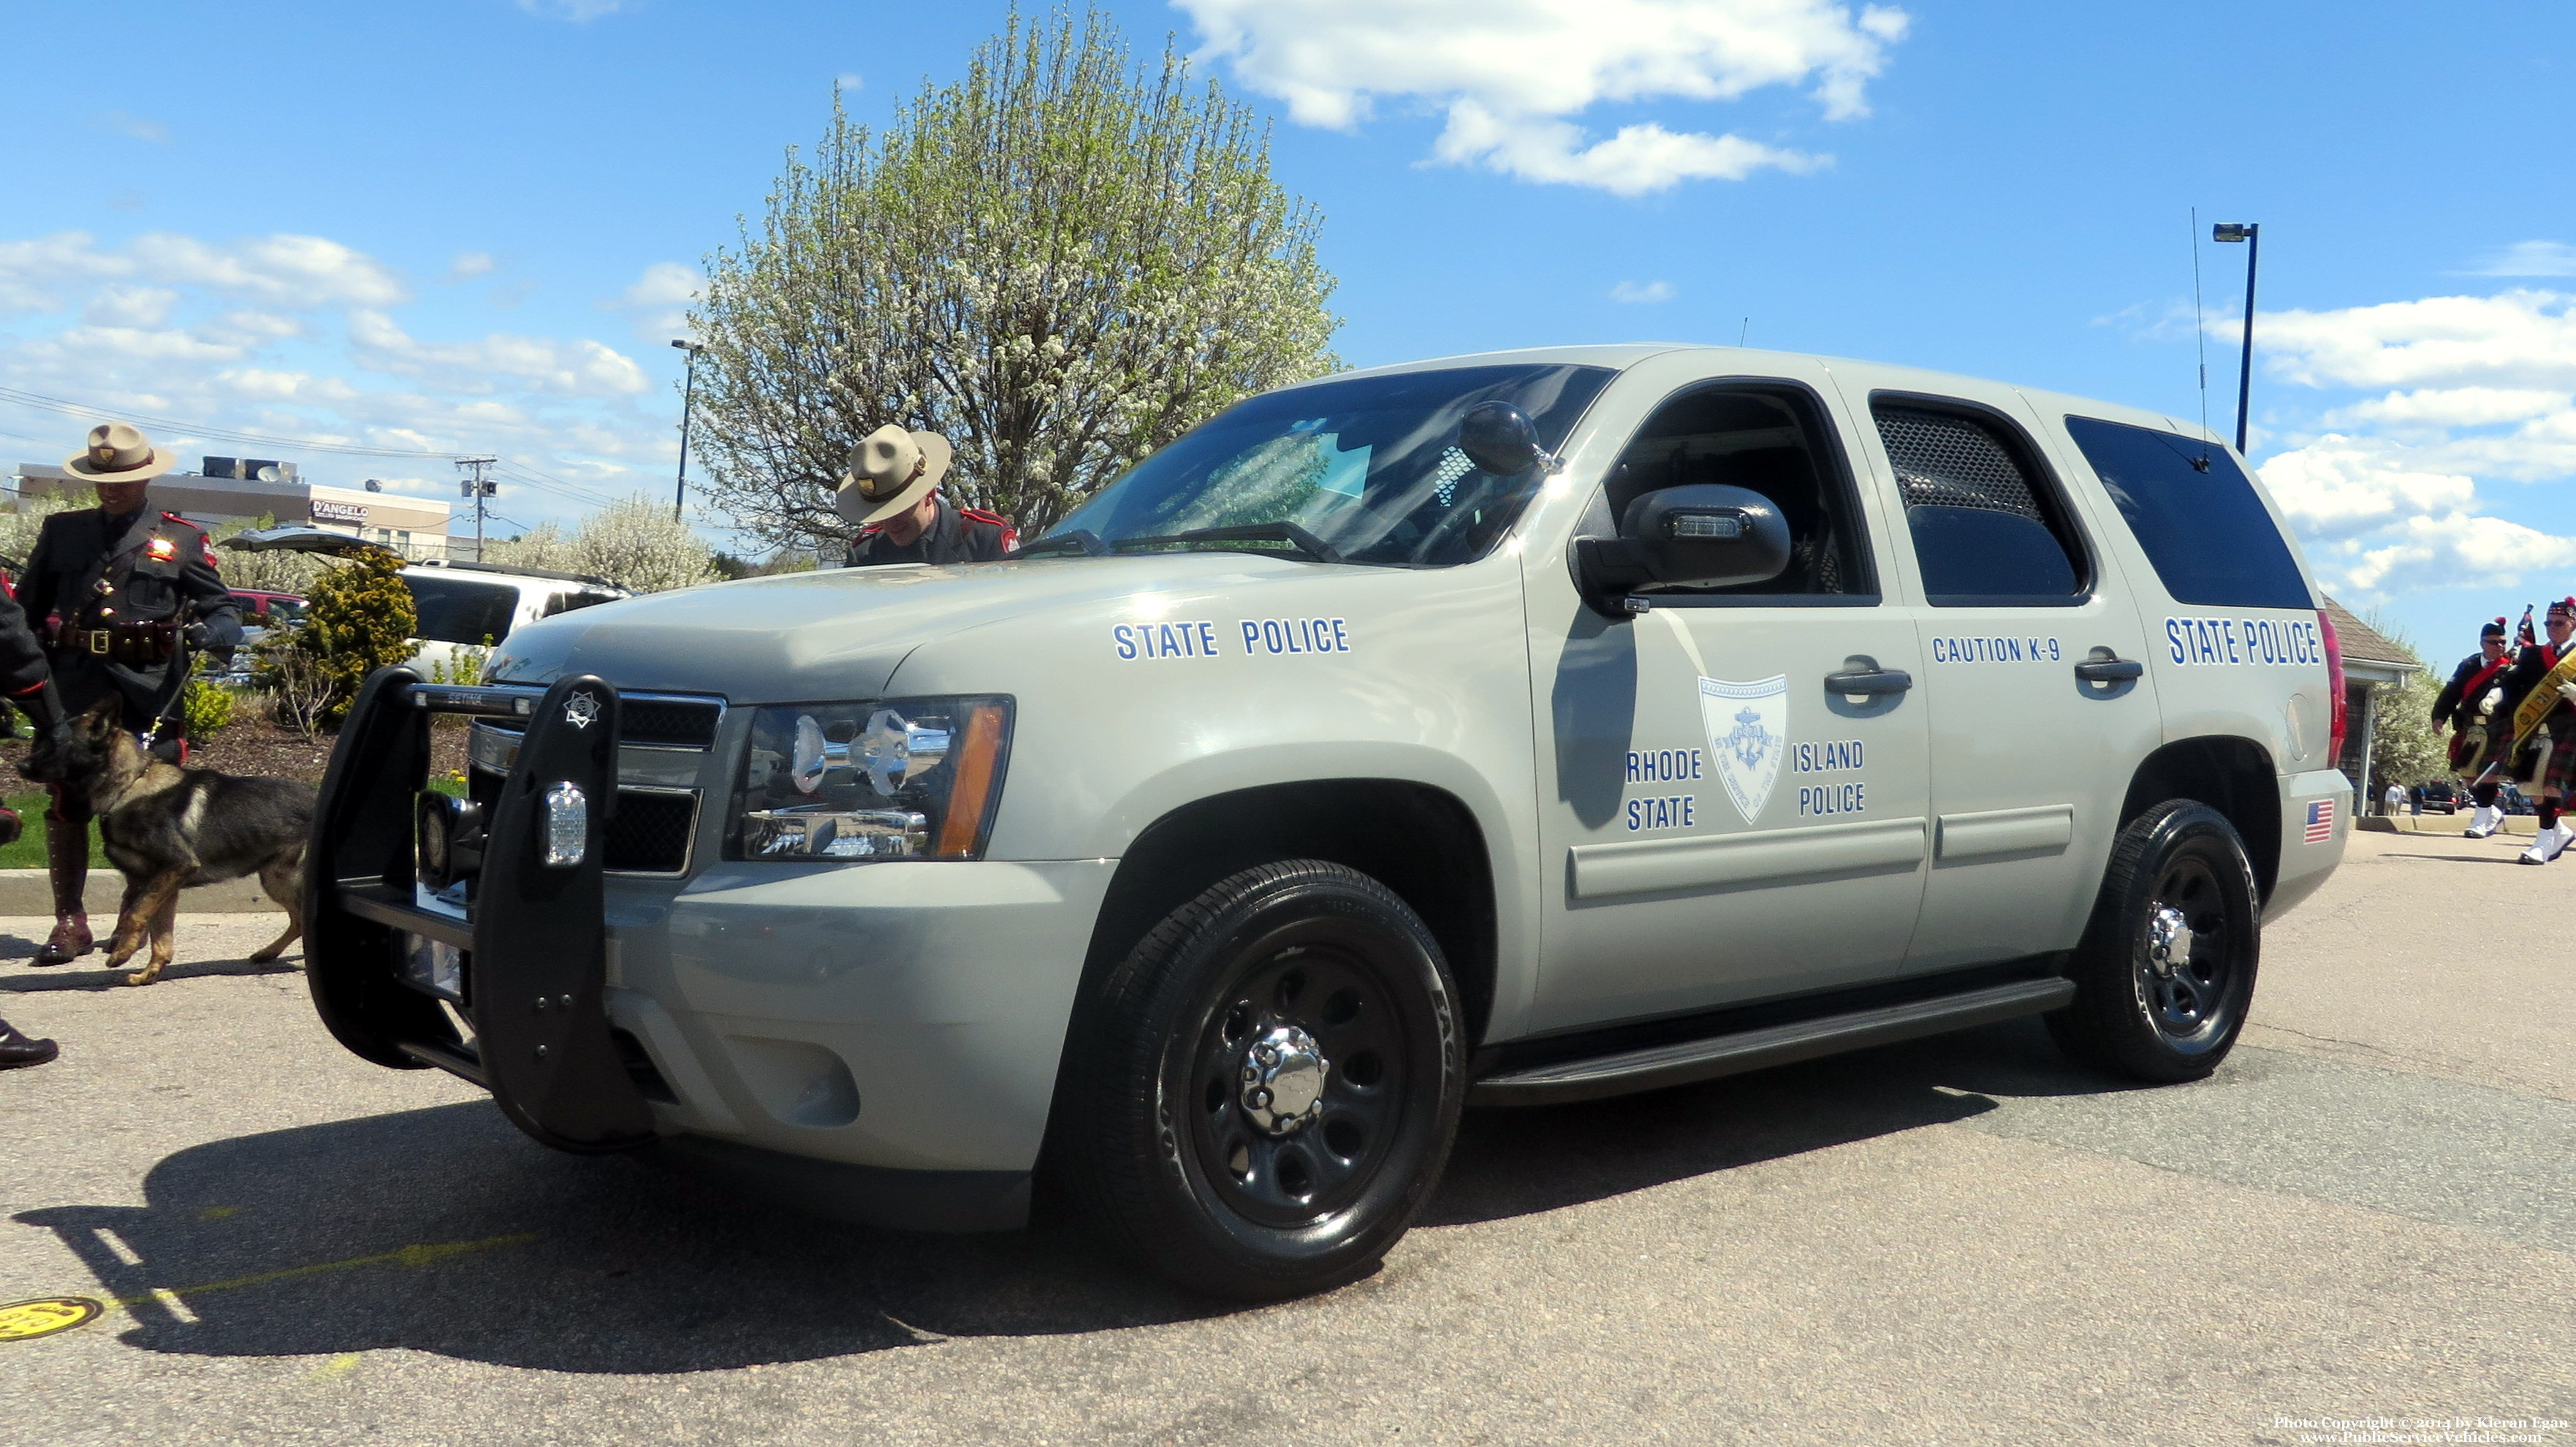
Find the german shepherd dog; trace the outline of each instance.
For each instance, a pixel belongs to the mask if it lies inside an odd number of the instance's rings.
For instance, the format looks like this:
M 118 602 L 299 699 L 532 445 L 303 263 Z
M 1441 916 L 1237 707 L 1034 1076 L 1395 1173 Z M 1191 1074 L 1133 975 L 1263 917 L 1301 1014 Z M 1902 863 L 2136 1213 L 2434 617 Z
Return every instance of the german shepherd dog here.
M 300 890 L 303 858 L 316 800 L 313 790 L 290 779 L 228 775 L 212 769 L 175 766 L 152 756 L 120 722 L 116 700 L 109 699 L 37 738 L 19 772 L 30 780 L 84 793 L 100 826 L 104 851 L 127 884 L 106 965 L 122 967 L 151 936 L 147 967 L 126 977 L 132 986 L 153 983 L 173 958 L 176 905 L 181 889 L 256 874 L 264 892 L 286 910 L 289 925 L 280 937 L 250 957 L 255 963 L 275 960 L 302 932 Z

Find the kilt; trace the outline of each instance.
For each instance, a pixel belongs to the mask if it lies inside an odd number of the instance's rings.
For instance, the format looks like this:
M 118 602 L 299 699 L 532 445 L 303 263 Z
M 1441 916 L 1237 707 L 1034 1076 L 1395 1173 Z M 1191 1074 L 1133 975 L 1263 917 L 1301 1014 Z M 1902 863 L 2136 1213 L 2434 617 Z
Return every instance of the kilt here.
M 2527 743 L 2512 772 L 2528 785 L 2535 786 L 2543 793 L 2563 797 L 2576 793 L 2576 710 L 2563 706 L 2545 718 L 2537 735 Z M 2511 724 L 2507 723 L 2496 747 L 2505 747 L 2510 743 Z

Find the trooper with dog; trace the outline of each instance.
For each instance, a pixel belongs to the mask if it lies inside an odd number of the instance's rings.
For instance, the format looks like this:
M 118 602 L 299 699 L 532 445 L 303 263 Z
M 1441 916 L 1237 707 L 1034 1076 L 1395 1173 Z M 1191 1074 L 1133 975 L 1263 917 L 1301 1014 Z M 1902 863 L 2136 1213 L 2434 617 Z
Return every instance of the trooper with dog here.
M 836 511 L 861 528 L 848 547 L 843 565 L 852 567 L 900 563 L 944 564 L 1002 560 L 1016 543 L 1017 531 L 1007 518 L 981 509 L 951 505 L 939 491 L 940 483 L 953 458 L 953 447 L 943 435 L 889 424 L 868 435 L 853 451 L 835 498 Z
M 25 618 L 45 641 L 62 712 L 81 713 L 110 700 L 122 727 L 142 738 L 151 754 L 174 764 L 184 758 L 184 714 L 180 704 L 189 652 L 198 649 L 228 650 L 240 640 L 239 608 L 221 581 L 205 533 L 190 522 L 147 505 L 147 483 L 173 466 L 173 455 L 127 423 L 107 423 L 91 430 L 85 450 L 64 463 L 65 471 L 94 485 L 99 505 L 46 517 L 17 593 Z M 34 963 L 59 966 L 94 948 L 82 898 L 88 868 L 91 803 L 80 790 L 56 787 L 47 819 L 47 858 L 57 923 Z

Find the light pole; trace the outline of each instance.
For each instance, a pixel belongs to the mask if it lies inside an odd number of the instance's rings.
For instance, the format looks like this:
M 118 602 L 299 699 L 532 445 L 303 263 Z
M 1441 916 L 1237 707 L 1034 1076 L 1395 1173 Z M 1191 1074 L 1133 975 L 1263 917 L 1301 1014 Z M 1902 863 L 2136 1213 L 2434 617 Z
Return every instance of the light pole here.
M 2241 358 L 2236 448 L 2241 457 L 2247 448 L 2250 392 L 2250 380 L 2259 240 L 2259 225 L 2254 223 L 2220 223 L 2213 226 L 2213 241 L 2221 243 L 2245 243 L 2249 247 Z
M 685 495 L 685 482 L 689 443 L 690 425 L 693 415 L 694 367 L 699 354 L 706 349 L 703 345 L 684 339 L 673 339 L 670 344 L 687 352 L 686 380 L 684 386 L 684 409 L 674 513 L 675 522 L 681 521 Z

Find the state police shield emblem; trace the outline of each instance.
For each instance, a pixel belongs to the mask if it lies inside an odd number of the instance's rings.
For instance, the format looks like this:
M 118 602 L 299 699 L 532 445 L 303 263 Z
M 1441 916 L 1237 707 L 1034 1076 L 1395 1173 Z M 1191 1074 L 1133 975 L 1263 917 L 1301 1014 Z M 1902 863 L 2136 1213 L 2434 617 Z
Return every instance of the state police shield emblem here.
M 1787 678 L 1783 675 L 1754 682 L 1735 682 L 1699 677 L 1699 700 L 1711 757 L 1720 779 L 1742 817 L 1749 823 L 1757 819 L 1768 801 L 1780 771 L 1789 726 Z

